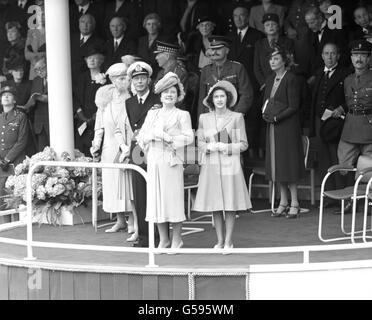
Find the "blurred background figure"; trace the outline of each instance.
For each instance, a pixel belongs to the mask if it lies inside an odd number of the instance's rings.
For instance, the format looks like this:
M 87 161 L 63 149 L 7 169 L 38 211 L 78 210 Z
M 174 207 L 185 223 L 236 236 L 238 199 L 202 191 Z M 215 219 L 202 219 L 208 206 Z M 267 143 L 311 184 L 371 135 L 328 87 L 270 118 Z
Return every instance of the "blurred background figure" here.
M 262 21 L 263 16 L 268 13 L 274 13 L 278 15 L 279 17 L 279 24 L 280 28 L 282 28 L 284 24 L 285 8 L 282 6 L 274 4 L 272 0 L 261 0 L 262 5 L 253 6 L 250 11 L 249 22 L 250 26 L 259 30 L 264 33 L 264 27 Z

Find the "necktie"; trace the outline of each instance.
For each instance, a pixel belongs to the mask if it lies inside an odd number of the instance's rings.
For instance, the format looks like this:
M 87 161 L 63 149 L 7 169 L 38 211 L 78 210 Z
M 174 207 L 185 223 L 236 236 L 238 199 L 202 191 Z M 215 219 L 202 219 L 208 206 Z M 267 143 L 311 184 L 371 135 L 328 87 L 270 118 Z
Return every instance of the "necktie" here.
M 79 12 L 79 13 L 81 17 L 84 13 L 84 9 L 82 7 Z
M 327 70 L 325 73 L 326 80 L 327 79 L 329 79 L 329 77 L 331 70 Z
M 238 34 L 240 42 L 242 42 L 243 38 L 242 40 L 242 33 L 240 30 Z
M 84 37 L 81 37 L 80 42 L 80 48 L 84 43 Z
M 116 51 L 118 47 L 118 42 L 119 41 L 115 40 L 114 47 L 114 51 Z
M 139 105 L 142 105 L 143 103 L 142 98 L 139 98 Z

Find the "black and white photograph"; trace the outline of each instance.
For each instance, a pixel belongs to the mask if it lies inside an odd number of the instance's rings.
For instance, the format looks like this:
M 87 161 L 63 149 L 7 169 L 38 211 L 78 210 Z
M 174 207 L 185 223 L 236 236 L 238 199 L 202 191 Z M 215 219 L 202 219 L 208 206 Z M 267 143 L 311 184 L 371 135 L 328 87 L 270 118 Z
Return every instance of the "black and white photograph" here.
M 241 319 L 251 308 L 242 301 L 277 300 L 372 300 L 372 100 L 372 1 L 366 0 L 0 0 L 0 300 L 44 300 L 51 301 L 112 300 L 127 302 L 123 307 L 136 319 L 230 318 Z

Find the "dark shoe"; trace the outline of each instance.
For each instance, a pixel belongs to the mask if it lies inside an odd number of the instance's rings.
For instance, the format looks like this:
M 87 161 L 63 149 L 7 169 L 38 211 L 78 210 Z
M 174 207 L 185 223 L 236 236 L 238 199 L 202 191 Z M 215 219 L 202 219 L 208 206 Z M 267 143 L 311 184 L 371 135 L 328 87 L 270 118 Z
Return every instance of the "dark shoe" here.
M 280 204 L 276 210 L 274 214 L 273 212 L 271 215 L 273 217 L 281 217 L 285 216 L 289 209 L 289 206 L 288 205 L 284 205 Z
M 300 207 L 298 206 L 291 206 L 289 211 L 286 215 L 286 218 L 289 219 L 294 219 L 298 218 L 300 211 Z M 290 210 L 293 209 L 292 211 Z
M 136 239 L 138 240 L 132 243 L 132 247 L 144 247 L 148 248 L 149 246 L 149 245 L 148 241 L 141 239 Z
M 347 201 L 344 207 L 344 214 L 351 214 L 352 212 L 353 202 L 351 201 Z M 334 212 L 335 215 L 341 215 L 341 211 L 340 209 L 336 209 Z

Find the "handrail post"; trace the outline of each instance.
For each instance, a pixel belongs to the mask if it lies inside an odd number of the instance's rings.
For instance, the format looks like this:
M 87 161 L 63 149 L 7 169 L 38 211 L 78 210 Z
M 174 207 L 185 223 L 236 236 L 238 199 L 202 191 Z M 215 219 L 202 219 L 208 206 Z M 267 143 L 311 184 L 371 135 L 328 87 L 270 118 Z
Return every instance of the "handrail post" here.
M 36 260 L 36 257 L 33 256 L 33 249 L 32 245 L 33 241 L 32 220 L 33 220 L 32 205 L 32 178 L 34 171 L 34 170 L 40 165 L 36 164 L 31 167 L 30 167 L 29 171 L 27 175 L 26 187 L 26 191 L 27 213 L 27 257 L 24 259 L 29 261 Z
M 308 249 L 304 249 L 303 252 L 303 264 L 309 264 L 310 262 L 310 251 Z
M 96 233 L 97 231 L 97 188 L 97 168 L 92 168 L 92 224 L 95 230 Z
M 149 264 L 145 267 L 149 267 L 149 268 L 153 267 L 157 267 L 159 266 L 155 264 L 155 251 L 154 253 L 155 247 L 155 231 L 154 222 L 150 221 L 149 224 Z

